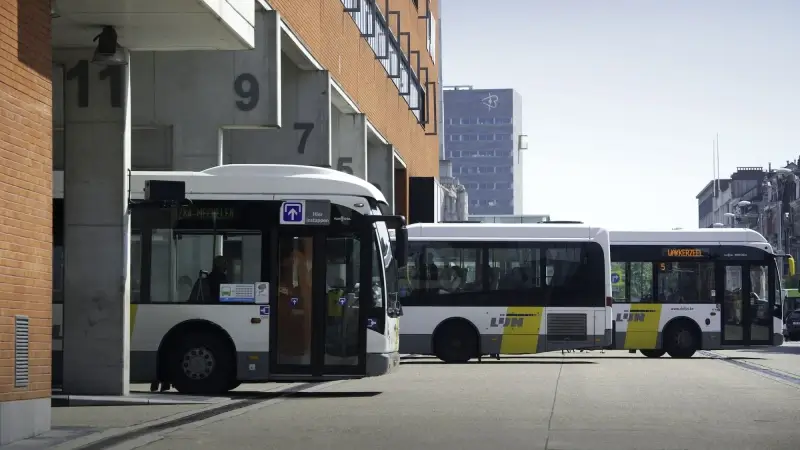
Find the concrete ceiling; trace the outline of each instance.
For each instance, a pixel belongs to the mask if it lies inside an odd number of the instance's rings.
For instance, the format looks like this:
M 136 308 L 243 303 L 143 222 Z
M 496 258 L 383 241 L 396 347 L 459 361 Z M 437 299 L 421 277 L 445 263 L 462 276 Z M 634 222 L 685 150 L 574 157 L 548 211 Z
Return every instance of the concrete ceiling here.
M 57 48 L 80 47 L 93 47 L 97 44 L 91 41 L 105 24 L 116 27 L 120 45 L 132 50 L 238 50 L 254 48 L 255 9 L 262 4 L 257 0 L 54 0 L 60 17 L 52 19 L 52 45 Z

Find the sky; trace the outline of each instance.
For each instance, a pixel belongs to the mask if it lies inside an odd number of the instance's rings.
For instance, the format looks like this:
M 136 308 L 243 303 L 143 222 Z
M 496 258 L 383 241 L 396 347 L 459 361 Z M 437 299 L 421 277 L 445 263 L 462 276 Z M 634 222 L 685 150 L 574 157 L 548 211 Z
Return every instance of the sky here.
M 475 88 L 512 88 L 521 93 L 523 105 L 523 134 L 529 135 L 523 168 L 524 214 L 550 214 L 553 220 L 576 220 L 613 229 L 641 229 L 698 228 L 697 195 L 714 175 L 713 141 L 719 133 L 719 173 L 725 179 L 740 166 L 780 166 L 800 155 L 800 99 L 800 1 L 792 0 L 485 0 L 441 0 L 443 85 L 471 85 Z

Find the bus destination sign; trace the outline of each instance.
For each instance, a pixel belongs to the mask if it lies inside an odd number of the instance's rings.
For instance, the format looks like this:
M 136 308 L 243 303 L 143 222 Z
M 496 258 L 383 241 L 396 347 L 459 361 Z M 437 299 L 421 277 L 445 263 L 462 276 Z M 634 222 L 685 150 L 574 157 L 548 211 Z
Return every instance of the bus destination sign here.
M 197 207 L 185 206 L 180 208 L 178 216 L 180 220 L 222 220 L 233 219 L 235 216 L 234 208 L 210 207 Z
M 708 249 L 700 248 L 665 248 L 664 251 L 664 256 L 672 258 L 699 258 L 708 257 L 709 253 Z

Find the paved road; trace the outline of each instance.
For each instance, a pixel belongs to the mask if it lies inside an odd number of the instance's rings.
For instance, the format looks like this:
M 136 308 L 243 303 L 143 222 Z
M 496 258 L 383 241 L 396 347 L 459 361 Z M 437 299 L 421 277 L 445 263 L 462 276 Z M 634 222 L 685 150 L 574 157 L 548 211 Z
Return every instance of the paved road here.
M 214 449 L 226 448 L 267 450 L 348 449 L 526 450 L 731 449 L 783 450 L 800 448 L 800 377 L 779 378 L 767 371 L 764 359 L 722 360 L 717 354 L 688 360 L 648 359 L 625 352 L 590 353 L 586 354 L 548 354 L 459 366 L 444 365 L 427 358 L 407 359 L 398 373 L 386 377 L 330 384 L 308 394 L 277 398 L 169 431 L 156 432 L 118 447 L 153 450 Z M 795 356 L 794 366 L 800 370 L 800 357 Z

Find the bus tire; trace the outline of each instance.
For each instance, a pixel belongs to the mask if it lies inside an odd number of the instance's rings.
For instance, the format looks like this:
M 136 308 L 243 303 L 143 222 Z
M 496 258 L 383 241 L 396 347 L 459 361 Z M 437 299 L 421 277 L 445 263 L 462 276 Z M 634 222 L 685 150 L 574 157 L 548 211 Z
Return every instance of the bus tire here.
M 455 320 L 440 326 L 436 331 L 434 337 L 434 351 L 436 356 L 445 363 L 466 363 L 471 359 L 478 356 L 479 352 L 479 341 L 478 334 L 474 328 L 468 323 L 462 320 Z
M 232 350 L 225 340 L 216 333 L 202 332 L 190 332 L 176 337 L 167 354 L 167 371 L 171 382 L 180 393 L 196 395 L 219 395 L 227 393 L 235 383 L 235 356 Z
M 677 322 L 670 324 L 663 335 L 663 347 L 672 358 L 682 358 L 680 359 L 690 358 L 699 348 L 699 338 L 698 334 L 692 325 L 685 320 L 682 320 Z
M 640 349 L 640 351 L 645 357 L 652 358 L 658 358 L 662 356 L 666 353 L 666 351 L 662 349 Z

